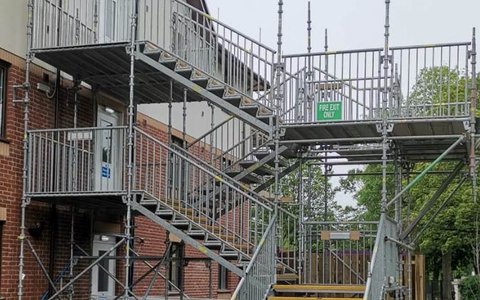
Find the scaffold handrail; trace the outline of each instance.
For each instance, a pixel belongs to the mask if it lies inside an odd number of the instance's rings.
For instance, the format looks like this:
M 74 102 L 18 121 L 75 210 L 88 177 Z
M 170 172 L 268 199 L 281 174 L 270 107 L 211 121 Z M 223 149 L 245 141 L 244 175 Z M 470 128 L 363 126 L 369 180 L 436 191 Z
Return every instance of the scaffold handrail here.
M 253 254 L 261 237 L 266 229 L 273 212 L 272 204 L 254 193 L 250 193 L 249 189 L 219 172 L 205 162 L 177 148 L 169 147 L 164 143 L 141 129 L 135 128 L 135 159 L 134 190 L 143 191 L 145 199 L 154 200 L 158 205 L 158 211 L 171 210 L 181 215 L 210 236 L 216 238 L 245 258 L 250 258 Z
M 252 191 L 245 191 L 245 187 L 239 183 L 229 179 L 227 175 L 219 171 L 207 163 L 200 159 L 191 155 L 186 152 L 182 153 L 184 151 L 178 147 L 172 148 L 167 145 L 138 127 L 135 127 L 135 132 L 143 136 L 156 143 L 163 148 L 176 155 L 180 158 L 189 161 L 189 163 L 201 169 L 214 178 L 215 180 L 223 182 L 231 188 L 235 190 L 252 201 L 268 210 L 274 211 L 271 206 L 270 208 L 271 202 L 258 194 Z M 262 201 L 257 200 L 262 198 Z
M 242 277 L 233 294 L 230 300 L 241 300 L 264 299 L 274 281 L 275 275 L 275 230 L 277 219 L 274 214 L 265 232 L 262 237 L 254 254 L 246 269 L 244 278 Z
M 297 124 L 325 122 L 366 121 L 380 121 L 384 110 L 382 103 L 384 91 L 387 91 L 387 101 L 386 112 L 388 120 L 405 119 L 425 119 L 466 118 L 470 117 L 469 80 L 470 42 L 391 47 L 388 51 L 389 72 L 384 74 L 382 69 L 385 62 L 382 48 L 375 48 L 339 51 L 293 54 L 283 56 L 286 74 L 295 74 L 295 80 L 291 80 L 284 90 L 285 97 L 282 110 L 289 112 L 284 119 L 284 124 Z
M 250 37 L 244 33 L 241 32 L 232 27 L 208 14 L 194 7 L 187 3 L 180 0 L 173 0 L 176 2 L 186 7 L 187 7 L 198 14 L 203 16 L 210 20 L 215 22 L 229 30 L 238 34 L 244 38 L 248 40 L 254 41 L 256 43 L 266 49 L 267 49 L 272 52 L 276 52 L 276 51 L 265 44 L 262 43 Z
M 259 42 L 213 18 L 205 13 L 181 1 L 175 0 L 171 15 L 172 45 L 172 52 L 194 66 L 248 96 L 259 101 L 268 108 L 273 109 L 272 96 L 268 93 L 273 82 L 275 51 Z M 206 49 L 208 53 L 199 56 L 195 49 Z

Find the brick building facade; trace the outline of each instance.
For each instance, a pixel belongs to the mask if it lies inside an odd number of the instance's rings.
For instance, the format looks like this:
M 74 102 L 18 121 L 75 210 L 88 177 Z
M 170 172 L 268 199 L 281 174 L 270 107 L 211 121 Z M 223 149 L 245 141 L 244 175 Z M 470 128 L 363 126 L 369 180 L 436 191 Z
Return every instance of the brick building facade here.
M 93 207 L 83 205 L 81 197 L 75 198 L 58 197 L 57 199 L 39 199 L 31 202 L 26 209 L 26 240 L 25 255 L 23 299 L 40 299 L 49 289 L 48 283 L 39 261 L 58 287 L 83 270 L 92 262 L 92 240 L 103 234 L 118 234 L 116 241 L 123 232 L 123 212 L 113 211 L 107 206 L 97 205 Z M 7 51 L 0 48 L 0 60 L 5 71 L 5 98 L 2 104 L 4 113 L 3 135 L 0 139 L 0 166 L 1 258 L 0 295 L 6 299 L 13 299 L 17 297 L 19 277 L 19 241 L 21 214 L 24 122 L 23 104 L 12 100 L 23 98 L 23 90 L 13 88 L 25 82 L 25 60 Z M 70 128 L 74 126 L 75 92 L 71 81 L 64 78 L 57 79 L 58 74 L 33 63 L 30 73 L 29 129 Z M 234 289 L 238 281 L 237 277 L 220 269 L 218 264 L 212 261 L 193 247 L 185 245 L 182 256 L 186 259 L 176 262 L 170 263 L 170 272 L 163 266 L 157 270 L 175 282 L 183 281 L 182 287 L 186 295 L 193 297 L 210 297 L 215 298 Z M 143 256 L 164 256 L 167 245 L 168 234 L 164 229 L 143 217 L 137 215 L 134 219 L 134 250 Z M 126 116 L 126 109 L 122 102 L 99 95 L 88 88 L 82 87 L 78 94 L 77 105 L 77 127 L 95 127 L 98 106 L 107 105 Z M 137 115 L 137 124 L 163 142 L 168 143 L 167 126 L 144 115 Z M 152 272 L 138 283 L 133 290 L 137 295 L 142 295 L 156 276 L 150 295 L 164 295 L 166 283 Z M 88 271 L 80 280 L 75 283 L 72 290 L 74 299 L 85 299 L 90 296 L 92 284 L 92 271 Z M 143 261 L 139 260 L 134 263 L 134 278 L 138 278 L 149 269 Z M 125 282 L 123 260 L 119 258 L 116 263 L 115 272 L 119 282 Z M 34 88 L 41 82 L 53 87 L 57 84 L 55 94 L 51 95 Z M 172 277 L 172 268 L 181 265 L 181 279 Z M 75 259 L 72 273 L 70 273 L 72 238 Z M 123 288 L 117 281 L 115 288 L 117 295 Z M 120 258 L 124 253 L 123 248 L 119 248 L 116 254 Z M 146 262 L 152 265 L 159 263 L 158 258 Z M 182 134 L 176 130 L 172 132 L 178 138 L 182 138 Z M 208 155 L 204 148 L 193 151 Z M 248 215 L 248 209 L 244 209 L 244 217 Z M 50 288 L 50 295 L 55 292 Z

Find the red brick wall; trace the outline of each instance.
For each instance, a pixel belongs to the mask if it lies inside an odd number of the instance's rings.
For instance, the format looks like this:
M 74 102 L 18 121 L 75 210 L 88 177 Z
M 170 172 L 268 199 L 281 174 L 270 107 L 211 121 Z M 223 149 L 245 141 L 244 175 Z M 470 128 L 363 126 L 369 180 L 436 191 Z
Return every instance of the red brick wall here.
M 211 268 L 211 283 L 209 276 L 210 271 L 206 263 L 210 260 L 203 254 L 189 245 L 185 245 L 185 260 L 187 265 L 184 268 L 184 293 L 191 297 L 208 297 L 211 286 L 212 297 L 216 299 L 218 291 L 218 264 L 212 261 Z M 140 255 L 149 256 L 162 256 L 165 254 L 167 237 L 165 230 L 151 221 L 143 217 L 136 217 L 135 220 L 136 227 L 135 232 L 136 237 L 144 241 L 140 243 L 136 242 L 135 249 Z M 158 275 L 151 291 L 150 295 L 155 296 L 164 295 L 165 281 Z M 142 295 L 153 278 L 153 274 L 150 274 L 137 285 L 133 288 L 136 295 Z M 149 268 L 141 261 L 135 262 L 135 278 L 138 278 L 147 272 Z M 234 290 L 238 282 L 238 277 L 231 273 L 229 276 L 229 289 Z M 165 276 L 167 273 L 165 267 L 162 267 L 158 270 Z M 155 265 L 159 261 L 149 261 L 150 265 Z
M 22 84 L 25 80 L 24 60 L 0 49 L 0 59 L 9 63 L 6 104 L 6 141 L 0 142 L 4 148 L 8 148 L 7 152 L 0 156 L 0 207 L 7 208 L 7 219 L 3 224 L 0 295 L 8 299 L 16 298 L 18 285 L 19 257 L 20 212 L 22 191 L 23 143 L 23 104 L 13 104 L 13 98 L 23 98 L 23 91 L 14 96 L 13 85 Z M 26 228 L 41 227 L 39 237 L 31 237 L 27 230 L 27 236 L 43 264 L 48 270 L 50 251 L 51 229 L 54 225 L 49 205 L 43 203 L 33 202 L 26 208 Z M 36 90 L 36 83 L 42 81 L 43 72 L 49 74 L 50 78 L 54 79 L 55 75 L 36 66 L 32 66 L 31 77 L 29 128 L 53 128 L 55 123 L 55 99 L 48 99 L 45 94 Z M 57 206 L 57 216 L 56 233 L 54 242 L 55 248 L 55 256 L 54 267 L 55 273 L 59 273 L 70 256 L 70 226 L 71 220 L 70 209 L 64 206 Z M 47 289 L 47 281 L 28 247 L 25 243 L 25 264 L 24 299 L 39 299 L 41 294 Z M 72 82 L 62 81 L 59 91 L 58 120 L 59 127 L 71 127 L 73 123 L 73 92 L 69 88 Z M 77 216 L 76 241 L 89 251 L 90 245 L 90 218 L 82 214 Z M 92 102 L 84 97 L 80 97 L 78 126 L 92 126 L 94 117 Z M 85 299 L 89 286 L 88 277 L 76 285 L 76 299 Z M 85 263 L 81 262 L 76 266 L 77 270 L 83 267 Z

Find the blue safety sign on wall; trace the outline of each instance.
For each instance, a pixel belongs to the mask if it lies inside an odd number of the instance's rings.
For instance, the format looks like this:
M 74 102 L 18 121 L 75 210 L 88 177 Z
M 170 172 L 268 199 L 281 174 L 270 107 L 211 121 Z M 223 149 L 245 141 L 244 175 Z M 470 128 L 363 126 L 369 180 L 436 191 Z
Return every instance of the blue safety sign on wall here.
M 104 165 L 103 167 L 102 165 L 102 177 L 109 178 L 110 178 L 111 174 L 110 169 L 108 165 Z

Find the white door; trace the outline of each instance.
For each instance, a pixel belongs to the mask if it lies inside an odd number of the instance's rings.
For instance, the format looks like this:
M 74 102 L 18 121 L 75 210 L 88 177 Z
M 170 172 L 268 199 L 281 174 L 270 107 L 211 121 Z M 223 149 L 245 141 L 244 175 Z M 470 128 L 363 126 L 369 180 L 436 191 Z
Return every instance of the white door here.
M 92 284 L 91 289 L 92 299 L 105 300 L 114 298 L 115 294 L 115 282 L 109 274 L 116 275 L 116 263 L 115 259 L 106 258 L 103 259 L 96 265 L 92 269 Z M 115 244 L 115 238 L 111 236 L 99 235 L 95 235 L 93 245 L 93 256 L 101 256 L 108 252 Z M 113 250 L 108 256 L 115 256 L 117 251 Z M 108 270 L 108 273 L 105 271 Z
M 100 129 L 96 131 L 95 138 L 96 142 L 95 169 L 95 182 L 97 191 L 117 191 L 121 190 L 122 166 L 122 161 L 121 157 L 122 151 L 122 137 L 120 129 L 109 129 L 109 127 L 114 127 L 119 125 L 121 118 L 121 114 L 114 111 L 108 108 L 102 107 L 98 107 L 97 125 Z
M 124 41 L 128 39 L 128 27 L 130 15 L 129 16 L 127 4 L 131 2 L 127 0 L 100 0 L 99 5 L 99 21 L 98 25 L 99 41 L 102 43 L 106 43 Z

